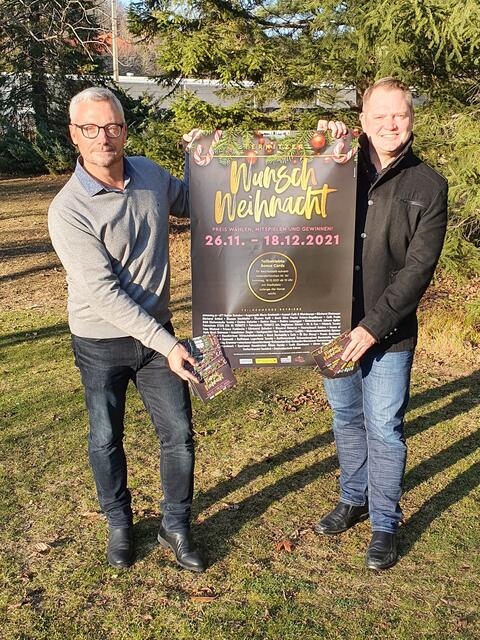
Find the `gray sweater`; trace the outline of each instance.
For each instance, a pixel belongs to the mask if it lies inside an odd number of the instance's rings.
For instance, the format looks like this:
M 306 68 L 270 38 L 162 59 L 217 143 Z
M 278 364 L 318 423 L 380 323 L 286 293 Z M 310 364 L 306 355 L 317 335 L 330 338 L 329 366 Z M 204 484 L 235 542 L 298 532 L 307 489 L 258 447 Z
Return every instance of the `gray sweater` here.
M 123 191 L 108 189 L 92 178 L 78 162 L 75 172 L 50 205 L 48 216 L 48 226 L 53 245 L 66 271 L 68 287 L 68 315 L 71 332 L 75 335 L 88 338 L 113 338 L 131 336 L 164 355 L 168 354 L 177 341 L 162 327 L 172 317 L 169 308 L 170 287 L 169 256 L 169 213 L 182 217 L 188 216 L 188 186 L 151 161 L 143 157 L 124 158 L 125 187 Z

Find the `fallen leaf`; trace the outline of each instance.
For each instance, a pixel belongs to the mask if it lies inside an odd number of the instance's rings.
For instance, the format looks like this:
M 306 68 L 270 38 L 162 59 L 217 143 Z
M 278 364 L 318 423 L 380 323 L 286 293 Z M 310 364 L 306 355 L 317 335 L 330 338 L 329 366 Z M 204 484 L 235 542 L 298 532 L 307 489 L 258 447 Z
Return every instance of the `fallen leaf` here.
M 285 412 L 293 412 L 298 411 L 303 405 L 314 405 L 321 410 L 328 408 L 328 404 L 321 390 L 314 388 L 307 388 L 292 398 L 290 398 L 277 394 L 270 396 L 274 401 L 278 403 Z
M 290 540 L 286 539 L 279 542 L 275 545 L 275 551 L 278 552 L 284 551 L 288 553 L 292 552 L 294 548 L 294 543 Z
M 97 511 L 92 511 L 88 510 L 86 511 L 81 513 L 81 517 L 89 519 L 94 519 L 99 518 L 101 514 Z
M 216 600 L 217 596 L 192 596 L 191 599 L 193 602 L 204 603 L 208 603 L 212 602 Z
M 200 588 L 191 594 L 191 599 L 193 602 L 208 603 L 213 601 L 217 599 L 218 595 L 214 591 L 213 587 L 209 586 L 205 586 Z
M 47 544 L 43 542 L 38 542 L 33 545 L 33 550 L 37 552 L 38 553 L 45 553 L 49 551 L 51 547 Z

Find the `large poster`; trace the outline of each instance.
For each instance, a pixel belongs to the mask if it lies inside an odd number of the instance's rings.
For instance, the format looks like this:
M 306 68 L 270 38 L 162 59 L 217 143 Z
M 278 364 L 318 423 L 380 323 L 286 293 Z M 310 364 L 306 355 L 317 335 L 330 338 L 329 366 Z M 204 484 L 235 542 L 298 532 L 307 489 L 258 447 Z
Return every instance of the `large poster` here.
M 287 366 L 314 364 L 310 352 L 350 328 L 352 293 L 357 140 L 349 136 L 339 140 L 332 139 L 327 132 L 286 132 L 250 133 L 218 130 L 212 133 L 194 132 L 190 146 L 190 177 L 193 335 L 217 334 L 232 367 Z

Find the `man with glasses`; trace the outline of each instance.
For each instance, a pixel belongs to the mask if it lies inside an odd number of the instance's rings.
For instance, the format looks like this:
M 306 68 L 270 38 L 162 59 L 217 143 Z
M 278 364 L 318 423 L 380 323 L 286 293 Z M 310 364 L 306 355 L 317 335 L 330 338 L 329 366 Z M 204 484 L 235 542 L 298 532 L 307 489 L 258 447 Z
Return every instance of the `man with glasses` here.
M 74 96 L 70 104 L 70 135 L 79 152 L 75 172 L 53 201 L 49 209 L 48 222 L 53 245 L 66 271 L 68 287 L 68 310 L 74 355 L 81 374 L 90 426 L 88 449 L 100 504 L 109 524 L 108 561 L 113 567 L 129 567 L 134 559 L 133 523 L 130 492 L 127 486 L 127 467 L 123 444 L 125 401 L 128 382 L 133 381 L 150 415 L 161 444 L 160 467 L 163 492 L 162 519 L 158 540 L 162 546 L 172 549 L 178 565 L 196 572 L 204 571 L 204 563 L 190 536 L 189 527 L 193 487 L 194 457 L 190 399 L 186 380 L 195 378 L 185 365 L 196 363 L 174 336 L 169 307 L 168 215 L 188 216 L 188 186 L 145 157 L 125 157 L 124 152 L 127 130 L 122 105 L 109 89 L 91 87 Z

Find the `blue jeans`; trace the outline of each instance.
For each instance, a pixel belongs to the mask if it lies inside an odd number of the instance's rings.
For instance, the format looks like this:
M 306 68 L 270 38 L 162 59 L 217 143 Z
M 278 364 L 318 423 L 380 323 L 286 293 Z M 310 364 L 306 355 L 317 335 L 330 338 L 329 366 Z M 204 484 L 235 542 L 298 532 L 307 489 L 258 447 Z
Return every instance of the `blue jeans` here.
M 362 357 L 360 367 L 352 376 L 336 379 L 325 379 L 324 384 L 328 399 L 333 411 L 333 426 L 340 467 L 340 500 L 345 503 L 358 506 L 368 504 L 372 530 L 396 533 L 402 514 L 399 503 L 401 497 L 407 450 L 404 436 L 403 421 L 409 398 L 410 375 L 413 359 L 413 351 L 383 353 L 371 356 L 367 353 Z
M 160 471 L 164 499 L 161 505 L 164 527 L 170 531 L 186 531 L 189 525 L 193 488 L 194 448 L 193 444 L 190 397 L 187 384 L 170 371 L 165 357 L 131 337 L 107 339 L 93 339 L 71 336 L 76 363 L 80 370 L 89 417 L 90 428 L 88 442 L 89 458 L 95 480 L 99 502 L 110 526 L 123 527 L 132 525 L 131 495 L 127 485 L 127 465 L 123 445 L 125 402 L 128 382 L 133 381 L 151 418 L 160 443 Z

